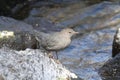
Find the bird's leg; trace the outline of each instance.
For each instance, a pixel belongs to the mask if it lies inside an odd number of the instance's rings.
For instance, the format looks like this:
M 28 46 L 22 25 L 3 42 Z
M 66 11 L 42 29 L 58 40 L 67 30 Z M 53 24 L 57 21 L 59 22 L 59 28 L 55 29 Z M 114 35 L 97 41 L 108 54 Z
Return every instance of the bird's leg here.
M 60 61 L 58 59 L 58 55 L 56 50 L 55 53 L 56 54 L 57 60 L 54 61 L 58 64 L 60 64 Z
M 57 59 L 58 61 L 58 56 L 57 51 L 55 51 Z

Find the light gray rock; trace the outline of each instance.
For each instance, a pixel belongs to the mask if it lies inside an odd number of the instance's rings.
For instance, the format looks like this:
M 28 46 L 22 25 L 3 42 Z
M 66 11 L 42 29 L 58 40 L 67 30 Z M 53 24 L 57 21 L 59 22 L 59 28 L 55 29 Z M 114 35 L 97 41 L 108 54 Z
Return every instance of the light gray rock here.
M 7 48 L 2 48 L 4 49 L 0 49 L 0 73 L 4 76 L 5 80 L 70 80 L 72 78 L 77 79 L 77 76 L 73 73 L 72 73 L 66 69 L 60 64 L 58 64 L 51 59 L 47 57 L 46 53 L 43 53 L 39 50 L 26 49 L 25 51 L 19 51 L 11 50 Z M 81 80 L 80 78 L 79 80 Z

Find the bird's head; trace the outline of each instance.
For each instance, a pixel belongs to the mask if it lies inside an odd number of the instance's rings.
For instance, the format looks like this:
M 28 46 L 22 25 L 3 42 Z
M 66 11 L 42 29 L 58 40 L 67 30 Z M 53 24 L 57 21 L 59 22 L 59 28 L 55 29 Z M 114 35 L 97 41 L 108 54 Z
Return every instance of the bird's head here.
M 61 29 L 61 33 L 70 37 L 72 37 L 74 35 L 79 34 L 79 32 L 77 32 L 70 28 L 66 28 L 62 30 Z

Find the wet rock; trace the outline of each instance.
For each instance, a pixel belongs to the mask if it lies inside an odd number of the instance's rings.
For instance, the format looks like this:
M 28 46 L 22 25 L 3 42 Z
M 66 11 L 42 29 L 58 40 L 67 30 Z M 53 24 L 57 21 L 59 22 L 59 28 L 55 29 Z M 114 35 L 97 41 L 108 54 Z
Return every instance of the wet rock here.
M 25 22 L 27 22 L 27 23 L 32 25 L 34 29 L 39 30 L 37 31 L 49 32 L 57 30 L 59 30 L 59 29 L 54 27 L 54 24 L 49 21 L 49 20 L 42 18 L 36 17 L 38 18 L 30 17 L 28 18 L 27 18 Z
M 19 1 L 13 0 L 14 1 L 4 0 L 0 0 L 1 5 L 0 6 L 0 16 L 9 16 L 10 18 L 10 16 L 18 19 L 22 19 L 26 17 L 28 15 L 30 8 L 29 6 L 35 2 L 37 1 L 35 0 L 23 0 Z M 23 16 L 23 14 L 24 14 L 24 15 Z
M 108 61 L 100 68 L 99 73 L 102 77 L 103 80 L 119 80 L 120 78 L 120 53 L 119 55 L 120 51 L 120 28 L 118 28 L 114 37 L 112 48 L 112 57 L 114 58 Z
M 87 30 L 86 32 L 93 30 L 97 30 L 109 27 L 110 25 L 114 25 L 119 23 L 119 20 L 115 17 L 118 16 L 119 16 L 120 8 L 119 9 L 119 4 L 111 2 L 104 1 L 104 2 L 97 4 L 89 6 L 86 6 L 86 4 L 82 2 L 75 3 L 71 5 L 59 7 L 52 7 L 52 8 L 45 6 L 41 7 L 37 7 L 33 6 L 33 8 L 30 12 L 30 13 L 29 17 L 24 20 L 26 22 L 34 26 L 36 29 L 41 30 L 47 30 L 48 27 L 49 29 L 50 30 L 55 30 L 61 28 L 69 27 L 73 27 L 77 29 L 75 30 L 83 31 Z M 97 23 L 94 23 L 95 22 Z
M 110 60 L 106 63 L 105 64 L 104 66 L 100 68 L 99 73 L 101 76 L 102 80 L 119 80 L 120 78 L 120 54 L 118 54 L 118 56 L 117 54 L 115 58 L 114 56 L 114 58 Z
M 38 41 L 36 39 L 34 33 L 33 35 L 33 30 L 32 26 L 29 25 L 19 21 L 15 20 L 11 18 L 4 17 L 0 17 L 0 48 L 3 47 L 8 47 L 12 49 L 19 50 L 23 50 L 27 48 L 31 48 L 34 49 L 39 48 L 38 45 Z
M 33 26 L 36 30 L 49 31 L 46 29 L 49 29 L 51 31 L 55 31 L 60 29 L 63 28 L 62 26 L 56 27 L 56 24 L 62 21 L 61 20 L 61 19 L 65 20 L 66 17 L 69 17 L 73 15 L 71 15 L 69 16 L 70 12 L 72 14 L 75 13 L 76 10 L 77 12 L 76 8 L 79 9 L 83 8 L 84 6 L 85 8 L 85 4 L 82 3 L 84 2 L 78 2 L 78 5 L 77 3 L 73 3 L 71 6 L 71 4 L 68 6 L 64 5 L 66 6 L 57 5 L 59 6 L 54 6 L 55 5 L 57 4 L 53 4 L 53 5 L 54 7 L 47 6 L 46 4 L 42 6 L 38 6 L 41 5 L 41 2 L 37 2 L 39 3 L 34 4 L 32 9 L 31 9 L 29 17 L 24 20 L 26 22 L 29 24 L 33 25 Z M 48 3 L 48 5 L 50 4 L 51 6 L 51 3 Z M 71 9 L 73 10 L 75 11 L 71 11 Z
M 118 54 L 120 53 L 120 28 L 118 28 L 114 37 L 112 48 L 112 57 L 114 57 Z
M 49 0 L 47 1 L 52 1 L 56 3 L 64 3 L 62 4 L 67 3 L 68 4 L 78 2 L 82 2 L 83 1 L 87 3 L 92 4 L 99 3 L 103 1 L 107 1 L 105 0 L 89 0 L 91 1 L 87 0 Z M 113 0 L 108 0 L 111 1 L 115 1 Z
M 4 49 L 0 49 L 0 73 L 4 76 L 5 80 L 71 80 L 71 78 L 76 79 L 78 78 L 75 74 L 71 72 L 64 68 L 61 64 L 57 64 L 54 60 L 49 58 L 46 53 L 42 53 L 41 50 L 26 49 L 25 51 L 19 51 L 11 50 L 7 48 L 2 48 Z M 83 79 L 78 79 L 81 80 Z
M 85 0 L 24 0 L 20 1 L 12 0 L 14 1 L 5 0 L 1 0 L 0 3 L 1 3 L 0 8 L 0 15 L 3 16 L 9 16 L 13 17 L 17 19 L 23 19 L 27 17 L 28 17 L 29 13 L 29 12 L 33 7 L 34 3 L 35 5 L 40 7 L 41 6 L 57 7 L 69 5 L 73 5 L 75 3 L 82 3 L 79 5 L 86 4 L 86 6 L 87 6 L 99 3 L 107 0 L 89 0 L 91 1 Z M 113 1 L 118 2 L 115 0 L 110 0 L 108 1 Z

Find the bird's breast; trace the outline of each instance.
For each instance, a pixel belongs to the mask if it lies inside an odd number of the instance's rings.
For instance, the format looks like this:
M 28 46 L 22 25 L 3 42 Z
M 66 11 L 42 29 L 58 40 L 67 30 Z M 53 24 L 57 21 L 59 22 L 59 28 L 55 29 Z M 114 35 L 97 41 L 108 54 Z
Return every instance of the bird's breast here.
M 66 47 L 70 45 L 71 41 L 70 39 L 60 39 L 58 43 L 58 44 L 60 47 L 58 48 L 63 49 Z

